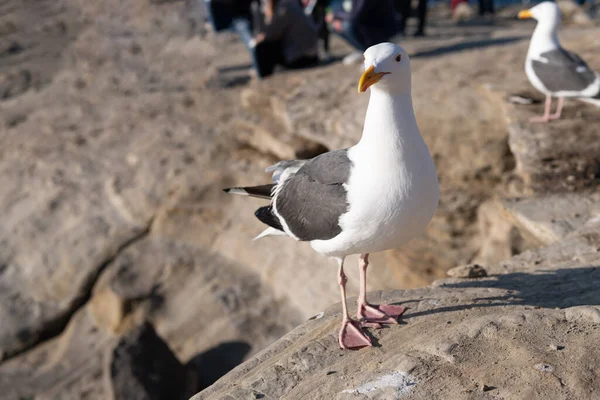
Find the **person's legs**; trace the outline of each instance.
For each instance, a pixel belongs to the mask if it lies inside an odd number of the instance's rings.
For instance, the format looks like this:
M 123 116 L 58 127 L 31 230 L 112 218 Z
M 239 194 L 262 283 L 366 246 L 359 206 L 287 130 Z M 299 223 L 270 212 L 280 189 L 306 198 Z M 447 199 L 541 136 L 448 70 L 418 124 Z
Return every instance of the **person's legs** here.
M 399 33 L 404 34 L 407 22 L 411 15 L 411 0 L 395 0 L 394 2 L 395 10 L 401 15 L 401 19 L 399 27 Z
M 493 0 L 479 0 L 479 15 L 494 14 L 494 7 Z
M 327 24 L 325 20 L 326 15 L 326 11 L 325 4 L 320 4 L 318 3 L 316 7 L 314 12 L 315 18 L 315 22 L 318 27 L 318 36 L 323 42 L 323 48 L 326 53 L 330 52 L 329 51 L 329 30 Z
M 323 49 L 328 55 L 329 51 L 329 41 L 330 33 L 328 29 L 327 24 L 324 22 L 321 27 L 319 34 L 319 37 L 322 39 L 323 43 Z
M 487 10 L 491 15 L 495 14 L 494 0 L 487 0 L 488 4 L 488 10 Z
M 418 36 L 424 36 L 424 30 L 426 21 L 427 7 L 427 0 L 419 0 L 418 5 L 418 15 L 419 23 L 418 28 L 415 35 Z
M 252 29 L 250 20 L 250 16 L 247 18 L 240 17 L 238 18 L 234 18 L 231 25 L 232 29 L 236 32 L 242 41 L 249 52 L 252 52 L 252 47 L 251 45 L 253 41 Z

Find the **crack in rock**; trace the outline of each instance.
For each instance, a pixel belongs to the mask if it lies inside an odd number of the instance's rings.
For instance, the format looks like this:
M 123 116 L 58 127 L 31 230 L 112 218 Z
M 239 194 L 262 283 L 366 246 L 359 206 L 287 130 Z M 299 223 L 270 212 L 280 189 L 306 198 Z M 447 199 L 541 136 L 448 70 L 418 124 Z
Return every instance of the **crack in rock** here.
M 81 289 L 81 295 L 74 299 L 71 307 L 65 314 L 54 319 L 47 321 L 45 329 L 42 329 L 38 334 L 38 339 L 27 346 L 12 352 L 5 352 L 0 359 L 0 363 L 20 355 L 43 343 L 60 335 L 68 325 L 72 317 L 83 307 L 88 303 L 92 295 L 93 289 L 97 281 L 103 272 L 120 254 L 139 241 L 144 239 L 150 232 L 155 218 L 151 217 L 148 222 L 140 231 L 133 235 L 122 243 L 113 254 L 100 263 L 98 267 Z

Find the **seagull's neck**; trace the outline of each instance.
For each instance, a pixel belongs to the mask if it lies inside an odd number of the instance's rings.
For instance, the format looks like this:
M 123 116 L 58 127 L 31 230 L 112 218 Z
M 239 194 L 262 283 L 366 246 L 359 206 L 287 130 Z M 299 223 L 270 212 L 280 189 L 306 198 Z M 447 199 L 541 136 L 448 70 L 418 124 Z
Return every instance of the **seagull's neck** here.
M 536 57 L 546 52 L 560 48 L 557 32 L 559 24 L 553 21 L 539 21 L 533 33 L 528 52 L 528 56 L 532 57 Z
M 391 95 L 384 91 L 371 88 L 370 100 L 368 105 L 362 137 L 356 147 L 369 148 L 374 150 L 395 149 L 401 150 L 405 142 L 408 146 L 414 137 L 422 140 L 417 126 L 410 92 L 403 94 L 399 94 Z

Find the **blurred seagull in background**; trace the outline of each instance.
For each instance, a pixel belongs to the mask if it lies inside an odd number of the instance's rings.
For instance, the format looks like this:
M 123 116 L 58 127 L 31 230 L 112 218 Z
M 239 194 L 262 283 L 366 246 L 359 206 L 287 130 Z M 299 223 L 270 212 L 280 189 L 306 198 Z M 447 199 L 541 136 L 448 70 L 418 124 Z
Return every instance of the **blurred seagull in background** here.
M 518 19 L 525 19 L 532 18 L 537 20 L 537 25 L 533 33 L 526 59 L 525 68 L 528 79 L 535 88 L 546 95 L 544 116 L 531 118 L 531 122 L 547 122 L 551 120 L 560 118 L 564 103 L 564 97 L 576 98 L 593 104 L 600 107 L 600 75 L 594 71 L 576 54 L 563 49 L 558 41 L 557 31 L 560 24 L 561 14 L 558 5 L 554 2 L 545 1 L 530 9 L 522 11 L 518 14 Z M 554 114 L 550 114 L 552 97 L 558 97 L 558 105 Z
M 286 235 L 301 241 L 308 241 L 315 251 L 336 259 L 338 264 L 338 281 L 342 298 L 343 320 L 339 335 L 339 345 L 343 348 L 357 348 L 371 345 L 371 341 L 362 328 L 366 326 L 379 328 L 384 324 L 397 324 L 397 319 L 406 309 L 398 305 L 373 305 L 366 301 L 366 275 L 369 253 L 396 248 L 424 232 L 438 206 L 439 188 L 436 170 L 428 149 L 419 132 L 412 105 L 410 60 L 404 48 L 391 43 L 382 43 L 367 49 L 364 54 L 365 70 L 358 83 L 358 92 L 371 91 L 362 137 L 356 145 L 347 149 L 328 152 L 309 160 L 282 161 L 266 170 L 273 173 L 273 183 L 263 186 L 228 188 L 225 192 L 269 199 L 271 204 L 258 209 L 254 215 L 269 227 L 256 238 L 272 235 Z M 348 312 L 345 287 L 347 280 L 344 270 L 344 258 L 352 254 L 359 254 L 360 291 L 357 303 L 357 320 L 352 319 Z

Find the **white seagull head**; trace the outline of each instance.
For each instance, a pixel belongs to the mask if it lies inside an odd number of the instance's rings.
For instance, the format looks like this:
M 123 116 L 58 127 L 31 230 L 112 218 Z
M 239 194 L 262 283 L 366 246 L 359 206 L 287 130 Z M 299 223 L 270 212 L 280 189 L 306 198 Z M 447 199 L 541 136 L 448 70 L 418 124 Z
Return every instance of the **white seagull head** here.
M 561 17 L 561 13 L 557 3 L 549 1 L 545 1 L 535 6 L 530 9 L 519 12 L 518 17 L 520 19 L 527 19 L 532 18 L 538 21 L 538 23 L 544 23 L 555 28 L 560 22 Z
M 358 85 L 358 89 L 359 93 L 365 92 L 370 87 L 377 90 L 387 91 L 390 94 L 411 93 L 411 76 L 410 61 L 407 52 L 401 47 L 392 43 L 382 43 L 377 45 L 370 47 L 364 52 L 364 62 L 365 70 L 360 79 Z

